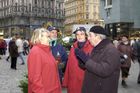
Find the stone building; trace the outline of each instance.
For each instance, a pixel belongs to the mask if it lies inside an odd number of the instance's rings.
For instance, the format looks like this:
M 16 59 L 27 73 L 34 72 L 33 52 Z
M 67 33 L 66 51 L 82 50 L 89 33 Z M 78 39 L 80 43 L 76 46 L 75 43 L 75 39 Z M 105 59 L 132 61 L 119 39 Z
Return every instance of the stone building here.
M 126 34 L 130 35 L 132 33 L 130 32 L 136 31 L 140 31 L 140 8 L 139 3 L 140 5 L 140 0 L 100 0 L 100 5 L 101 13 L 100 11 L 102 19 L 105 21 L 106 27 L 109 31 L 112 36 L 115 37 L 120 34 Z
M 0 0 L 0 33 L 3 33 L 4 37 L 10 37 L 14 35 L 15 34 L 19 34 L 27 38 L 30 37 L 31 34 L 33 29 L 37 28 L 42 26 L 42 24 L 47 24 L 45 23 L 50 22 L 55 26 L 61 29 L 61 31 L 64 27 L 64 7 L 64 0 Z
M 99 4 L 100 6 L 99 1 L 101 0 L 65 0 L 65 17 L 66 15 L 65 26 L 66 30 L 71 30 L 73 25 L 78 24 L 94 24 L 98 23 L 100 24 L 101 22 L 99 14 Z

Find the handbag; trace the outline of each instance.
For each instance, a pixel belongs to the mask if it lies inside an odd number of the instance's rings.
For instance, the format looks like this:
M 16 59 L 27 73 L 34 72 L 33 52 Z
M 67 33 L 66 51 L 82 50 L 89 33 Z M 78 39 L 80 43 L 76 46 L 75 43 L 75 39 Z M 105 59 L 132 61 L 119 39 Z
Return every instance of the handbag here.
M 125 58 L 123 54 L 122 56 L 121 54 L 120 59 L 121 64 L 124 64 L 126 62 L 127 58 Z

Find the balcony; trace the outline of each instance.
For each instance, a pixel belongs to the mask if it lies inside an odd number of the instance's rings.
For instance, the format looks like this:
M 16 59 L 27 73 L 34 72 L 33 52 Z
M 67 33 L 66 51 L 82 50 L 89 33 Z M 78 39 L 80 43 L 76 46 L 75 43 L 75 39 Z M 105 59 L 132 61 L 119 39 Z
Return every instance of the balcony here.
M 4 18 L 8 16 L 8 17 L 12 16 L 11 17 L 19 16 L 32 17 L 30 16 L 35 17 L 41 17 L 54 18 L 64 20 L 65 18 L 64 14 L 64 10 L 59 9 L 55 10 L 53 8 L 49 7 L 47 8 L 35 6 L 31 6 L 31 4 L 27 5 L 28 6 L 22 5 L 17 5 L 17 4 L 13 6 L 9 6 L 8 8 L 1 9 L 1 13 L 0 18 Z M 4 12 L 9 11 L 6 13 Z

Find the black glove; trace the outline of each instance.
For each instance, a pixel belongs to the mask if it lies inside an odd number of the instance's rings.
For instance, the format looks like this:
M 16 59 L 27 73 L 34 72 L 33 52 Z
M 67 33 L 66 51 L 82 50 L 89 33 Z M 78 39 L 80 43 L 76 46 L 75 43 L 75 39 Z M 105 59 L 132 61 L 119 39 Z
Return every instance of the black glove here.
M 78 59 L 78 66 L 83 70 L 85 70 L 86 69 L 85 64 Z
M 86 54 L 81 50 L 77 48 L 75 50 L 75 54 L 78 59 L 82 61 L 79 61 L 85 64 L 87 61 L 89 57 L 87 54 Z

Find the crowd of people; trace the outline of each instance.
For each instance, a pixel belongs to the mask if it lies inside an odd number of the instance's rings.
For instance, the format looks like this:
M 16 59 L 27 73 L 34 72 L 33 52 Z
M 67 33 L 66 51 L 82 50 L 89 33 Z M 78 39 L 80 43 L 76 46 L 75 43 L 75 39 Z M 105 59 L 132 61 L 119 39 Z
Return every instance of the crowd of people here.
M 140 66 L 140 39 L 129 40 L 128 36 L 124 35 L 122 37 L 118 37 L 120 38 L 114 40 L 113 43 L 118 50 L 120 51 L 121 55 L 121 70 L 122 82 L 121 82 L 123 87 L 127 87 L 128 86 L 126 82 L 126 80 L 128 77 L 129 76 L 129 72 L 131 65 L 132 61 L 134 64 L 137 59 L 138 62 Z M 139 70 L 138 80 L 137 78 L 137 83 L 140 84 L 140 72 Z
M 131 62 L 135 62 L 137 59 L 140 65 L 140 40 L 134 40 L 130 42 L 128 36 L 124 35 L 118 38 L 115 38 L 113 41 L 108 38 L 108 33 L 103 27 L 99 26 L 95 26 L 91 27 L 88 33 L 84 27 L 80 27 L 76 28 L 74 32 L 76 40 L 74 41 L 69 53 L 67 53 L 64 46 L 58 42 L 58 37 L 59 29 L 55 27 L 51 26 L 47 28 L 38 28 L 34 30 L 32 36 L 30 40 L 22 39 L 19 35 L 13 36 L 8 45 L 9 56 L 6 59 L 8 62 L 10 57 L 11 61 L 11 69 L 17 70 L 16 64 L 18 56 L 21 61 L 21 65 L 25 65 L 25 61 L 22 54 L 28 55 L 27 61 L 28 69 L 28 93 L 62 93 L 62 88 L 67 88 L 67 93 L 118 93 L 118 85 L 121 71 L 122 86 L 125 88 L 127 87 L 126 81 L 129 75 L 129 71 L 131 66 Z M 1 55 L 5 54 L 4 50 L 6 50 L 7 45 L 4 40 L 0 40 L 0 51 Z M 140 84 L 140 70 L 138 74 L 137 84 Z
M 33 34 L 31 41 L 33 44 L 33 46 L 29 54 L 28 61 L 28 77 L 29 89 L 29 93 L 61 93 L 62 88 L 67 88 L 67 93 L 117 93 L 118 89 L 118 85 L 120 74 L 120 70 L 122 73 L 122 85 L 124 88 L 127 87 L 126 79 L 127 79 L 129 74 L 129 70 L 131 66 L 131 60 L 136 60 L 133 58 L 138 57 L 139 59 L 139 53 L 138 55 L 139 47 L 137 43 L 137 47 L 134 43 L 132 48 L 132 46 L 131 46 L 127 37 L 128 36 L 122 36 L 118 42 L 118 40 L 114 40 L 113 42 L 107 38 L 108 34 L 106 30 L 104 30 L 104 28 L 100 26 L 93 26 L 88 33 L 84 27 L 79 27 L 72 33 L 75 34 L 76 39 L 72 46 L 71 47 L 69 54 L 67 54 L 65 49 L 61 44 L 57 42 L 58 37 L 57 35 L 59 31 L 57 28 L 53 27 L 49 27 L 48 29 L 40 28 L 36 29 Z M 139 83 L 139 77 L 138 79 L 138 85 Z
M 17 62 L 17 58 L 19 58 L 21 62 L 21 65 L 24 65 L 25 63 L 25 59 L 24 61 L 23 55 L 28 55 L 30 47 L 29 40 L 24 39 L 23 40 L 19 34 L 17 34 L 10 39 L 4 40 L 6 39 L 0 39 L 0 55 L 3 56 L 7 56 L 6 61 L 11 62 L 11 69 L 12 69 L 16 70 L 17 68 L 16 66 Z M 0 59 L 2 59 L 1 56 Z M 7 52 L 8 50 L 8 54 Z

